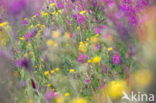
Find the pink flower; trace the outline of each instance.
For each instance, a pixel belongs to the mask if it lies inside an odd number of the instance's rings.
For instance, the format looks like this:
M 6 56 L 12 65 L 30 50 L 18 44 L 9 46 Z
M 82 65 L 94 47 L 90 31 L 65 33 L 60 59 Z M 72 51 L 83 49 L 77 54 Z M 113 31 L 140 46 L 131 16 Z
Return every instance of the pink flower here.
M 85 82 L 83 83 L 87 84 L 91 81 L 87 79 L 83 81 Z
M 63 9 L 64 7 L 63 3 L 62 2 L 58 2 L 57 4 L 58 8 Z
M 122 60 L 121 56 L 117 55 L 114 55 L 113 58 L 113 64 L 121 64 L 122 62 Z
M 94 28 L 94 32 L 97 34 L 101 33 L 101 29 L 99 28 Z
M 59 94 L 53 91 L 50 91 L 46 93 L 45 96 L 45 100 L 49 102 L 51 102 L 52 99 L 58 97 L 59 95 Z
M 80 63 L 85 63 L 87 61 L 88 57 L 86 54 L 82 54 L 78 57 L 77 61 Z
M 80 24 L 85 22 L 86 19 L 84 18 L 86 17 L 80 14 L 74 14 L 73 17 L 77 22 L 78 23 Z

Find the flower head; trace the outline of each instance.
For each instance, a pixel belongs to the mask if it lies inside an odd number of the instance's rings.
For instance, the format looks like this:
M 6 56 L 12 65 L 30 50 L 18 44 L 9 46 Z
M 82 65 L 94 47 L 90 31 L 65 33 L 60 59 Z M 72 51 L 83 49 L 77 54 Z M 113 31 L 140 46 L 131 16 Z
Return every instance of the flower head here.
M 101 61 L 101 57 L 100 56 L 96 56 L 92 58 L 92 62 L 95 63 L 95 64 L 100 62 Z
M 17 60 L 16 61 L 16 65 L 17 67 L 21 67 L 25 68 L 25 69 L 30 71 L 31 69 L 32 71 L 32 67 L 31 60 L 26 58 L 21 58 Z
M 113 58 L 113 64 L 121 64 L 122 62 L 122 60 L 121 56 L 117 55 L 114 55 Z
M 34 37 L 38 31 L 38 28 L 35 29 L 28 33 L 24 35 L 25 40 L 27 41 Z
M 81 14 L 74 14 L 73 17 L 77 22 L 78 23 L 80 24 L 85 22 L 86 19 L 84 18 L 86 17 Z
M 86 54 L 82 54 L 78 57 L 77 61 L 80 63 L 85 63 L 87 61 L 88 57 Z
M 86 99 L 84 98 L 77 98 L 73 99 L 70 103 L 88 103 Z
M 87 84 L 91 81 L 88 79 L 87 79 L 83 81 L 85 82 L 83 83 Z
M 45 100 L 49 102 L 53 100 L 51 99 L 58 97 L 59 95 L 59 94 L 53 91 L 50 91 L 46 93 L 45 96 Z
M 58 2 L 57 4 L 58 8 L 63 9 L 64 7 L 63 3 L 62 2 Z
M 106 90 L 106 93 L 113 99 L 115 99 L 121 97 L 123 94 L 123 92 L 126 92 L 128 88 L 127 89 L 127 85 L 126 81 L 122 80 L 118 80 L 110 82 L 104 90 Z
M 97 34 L 101 33 L 101 29 L 100 28 L 96 28 L 95 27 L 94 32 Z

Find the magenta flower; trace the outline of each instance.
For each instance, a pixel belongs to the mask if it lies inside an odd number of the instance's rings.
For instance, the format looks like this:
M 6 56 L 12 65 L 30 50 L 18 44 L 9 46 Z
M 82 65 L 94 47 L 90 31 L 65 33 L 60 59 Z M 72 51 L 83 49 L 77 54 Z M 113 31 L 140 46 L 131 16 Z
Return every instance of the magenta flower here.
M 22 24 L 27 25 L 29 24 L 29 21 L 28 20 L 24 20 L 23 19 Z
M 101 33 L 101 29 L 99 28 L 94 28 L 94 32 L 97 34 Z
M 38 28 L 35 29 L 28 33 L 24 35 L 25 40 L 27 41 L 35 36 L 38 31 Z
M 100 45 L 98 44 L 96 44 L 96 46 L 95 44 L 93 49 L 97 51 L 100 49 Z
M 87 84 L 91 81 L 88 79 L 87 79 L 83 81 L 85 82 L 83 83 Z
M 77 61 L 80 63 L 85 63 L 87 61 L 88 57 L 86 54 L 82 54 L 78 57 Z
M 78 23 L 80 24 L 85 22 L 86 19 L 84 18 L 86 17 L 80 14 L 74 14 L 73 17 L 77 22 Z
M 121 56 L 117 55 L 114 55 L 113 58 L 113 64 L 121 64 L 122 62 L 122 60 Z
M 49 102 L 51 102 L 53 98 L 55 98 L 59 96 L 59 94 L 53 91 L 50 91 L 46 93 L 45 96 L 45 100 Z
M 16 66 L 18 67 L 22 67 L 29 71 L 33 70 L 32 69 L 32 64 L 30 59 L 25 58 L 21 58 L 17 60 L 16 61 Z
M 42 14 L 39 12 L 38 12 L 34 15 L 39 16 Z
M 64 9 L 64 6 L 62 2 L 58 2 L 57 4 L 58 8 L 63 9 Z

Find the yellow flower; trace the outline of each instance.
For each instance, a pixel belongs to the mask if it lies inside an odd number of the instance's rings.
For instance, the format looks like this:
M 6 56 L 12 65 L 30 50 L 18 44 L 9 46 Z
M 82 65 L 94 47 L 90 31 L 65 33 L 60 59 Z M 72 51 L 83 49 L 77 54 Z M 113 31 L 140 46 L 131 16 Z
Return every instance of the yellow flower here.
M 109 83 L 105 89 L 106 94 L 108 94 L 112 99 L 116 99 L 121 97 L 123 94 L 123 92 L 126 92 L 128 90 L 126 81 L 122 80 L 115 80 L 117 81 L 113 81 Z
M 80 26 L 77 26 L 77 30 L 80 30 Z
M 99 34 L 94 35 L 97 37 L 98 37 L 101 35 Z
M 56 48 L 57 44 L 55 41 L 51 40 L 47 40 L 46 44 L 49 46 L 55 46 Z
M 54 38 L 58 38 L 60 36 L 60 32 L 58 31 L 53 31 L 52 34 L 53 39 Z
M 63 95 L 67 96 L 70 96 L 70 93 L 68 92 Z
M 101 61 L 101 57 L 100 56 L 96 56 L 92 58 L 92 62 L 95 63 L 99 63 Z
M 146 69 L 142 69 L 138 70 L 134 75 L 134 78 L 136 85 L 143 87 L 145 87 L 149 85 L 152 81 L 153 75 L 152 77 L 152 72 L 150 70 Z
M 35 69 L 38 68 L 38 65 L 35 65 L 34 67 Z
M 84 41 L 85 42 L 80 42 L 79 47 L 79 51 L 80 51 L 85 53 L 87 50 L 88 43 Z
M 63 11 L 61 10 L 56 11 L 59 13 L 60 13 Z
M 55 68 L 55 71 L 59 71 L 60 69 L 59 68 Z
M 84 98 L 77 98 L 73 99 L 70 103 L 88 103 L 86 99 Z
M 52 7 L 56 5 L 55 3 L 50 3 L 50 7 Z
M 26 39 L 23 37 L 18 38 L 23 41 L 24 40 Z
M 79 12 L 81 13 L 79 14 L 85 14 L 87 12 L 84 10 Z
M 44 74 L 45 76 L 49 75 L 49 71 L 45 71 Z
M 70 71 L 71 73 L 75 71 L 74 69 L 70 69 Z
M 62 96 L 60 96 L 56 98 L 56 102 L 54 103 L 64 103 L 64 97 Z
M 90 39 L 92 43 L 97 43 L 99 40 L 100 39 L 95 36 L 92 36 Z
M 56 71 L 52 70 L 51 69 L 50 73 L 54 73 Z
M 109 51 L 112 51 L 114 49 L 111 47 L 106 49 Z
M 47 84 L 47 87 L 51 87 L 52 85 L 51 84 Z
M 34 28 L 34 25 L 31 25 L 27 28 L 31 29 Z
M 91 63 L 93 61 L 90 59 L 89 58 L 88 63 Z
M 69 39 L 70 37 L 70 33 L 66 32 L 64 35 L 64 38 Z
M 41 15 L 43 16 L 47 16 L 49 14 L 47 12 L 41 11 Z
M 25 103 L 33 103 L 33 101 L 29 99 L 25 101 L 27 102 Z
M 55 11 L 50 14 L 54 15 L 56 14 L 56 11 Z
M 8 34 L 7 30 L 6 30 L 3 28 L 1 28 L 0 33 L 0 47 L 6 46 L 9 42 L 10 40 L 9 34 Z
M 2 22 L 1 24 L 0 22 L 0 27 L 3 27 L 8 25 L 8 22 Z

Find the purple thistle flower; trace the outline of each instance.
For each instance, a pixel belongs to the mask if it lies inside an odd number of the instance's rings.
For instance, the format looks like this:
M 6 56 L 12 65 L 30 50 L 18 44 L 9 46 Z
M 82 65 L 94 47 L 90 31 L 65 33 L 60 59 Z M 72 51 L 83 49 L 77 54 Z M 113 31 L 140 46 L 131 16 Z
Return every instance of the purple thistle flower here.
M 122 60 L 121 56 L 117 55 L 114 55 L 113 58 L 113 64 L 121 64 L 122 62 Z
M 77 61 L 80 63 L 85 63 L 87 61 L 88 57 L 86 54 L 82 54 L 78 57 Z
M 25 40 L 27 41 L 35 36 L 38 31 L 38 28 L 35 29 L 28 33 L 24 35 Z
M 57 4 L 58 8 L 63 9 L 64 9 L 64 6 L 62 2 L 58 2 Z
M 84 18 L 86 17 L 80 14 L 74 14 L 73 17 L 77 22 L 78 23 L 80 24 L 85 22 L 86 19 Z
M 21 59 L 16 60 L 16 66 L 18 67 L 22 67 L 29 71 L 33 70 L 32 69 L 32 64 L 30 59 L 25 58 L 21 58 Z

